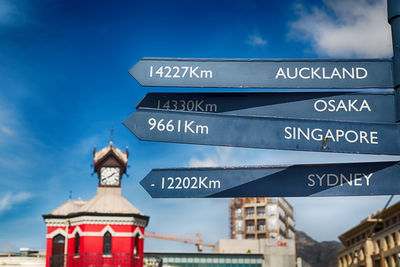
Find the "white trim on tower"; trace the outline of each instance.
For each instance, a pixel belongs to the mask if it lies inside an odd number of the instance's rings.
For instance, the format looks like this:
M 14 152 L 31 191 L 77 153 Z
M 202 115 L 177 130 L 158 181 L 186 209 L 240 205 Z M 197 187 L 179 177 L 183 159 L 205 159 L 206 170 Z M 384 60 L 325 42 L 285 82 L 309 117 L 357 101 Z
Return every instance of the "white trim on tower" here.
M 68 235 L 68 238 L 74 238 L 76 233 L 79 233 L 80 238 L 81 237 L 102 237 L 107 231 L 110 232 L 113 237 L 136 237 L 136 235 L 139 235 L 139 238 L 142 239 L 144 238 L 144 235 L 140 227 L 136 227 L 136 229 L 132 232 L 116 232 L 110 225 L 106 225 L 100 232 L 86 232 L 82 231 L 79 227 L 76 227 L 72 233 Z M 58 228 L 52 232 L 47 234 L 45 238 L 54 238 L 57 234 L 62 234 L 65 238 L 66 234 L 65 230 L 61 228 Z

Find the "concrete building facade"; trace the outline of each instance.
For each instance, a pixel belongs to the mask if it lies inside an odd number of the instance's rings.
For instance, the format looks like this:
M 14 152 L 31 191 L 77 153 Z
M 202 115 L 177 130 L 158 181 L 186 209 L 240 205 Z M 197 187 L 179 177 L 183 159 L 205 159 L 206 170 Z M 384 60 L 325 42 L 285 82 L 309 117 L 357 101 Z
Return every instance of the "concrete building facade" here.
M 261 197 L 255 198 L 236 198 L 232 199 L 230 207 L 230 218 L 231 238 L 240 240 L 245 239 L 295 239 L 295 232 L 294 228 L 295 222 L 293 218 L 293 209 L 289 203 L 283 198 Z
M 350 266 L 355 267 L 396 267 L 400 266 L 400 201 L 385 210 L 381 210 L 374 213 L 369 216 L 356 226 L 339 236 L 339 238 L 345 247 L 343 250 L 338 253 L 338 267 L 346 267 Z
M 295 239 L 276 239 L 242 240 L 226 239 L 224 240 L 219 240 L 213 250 L 213 252 L 217 253 L 238 254 L 254 254 L 262 254 L 263 258 L 262 267 L 296 267 L 296 256 Z

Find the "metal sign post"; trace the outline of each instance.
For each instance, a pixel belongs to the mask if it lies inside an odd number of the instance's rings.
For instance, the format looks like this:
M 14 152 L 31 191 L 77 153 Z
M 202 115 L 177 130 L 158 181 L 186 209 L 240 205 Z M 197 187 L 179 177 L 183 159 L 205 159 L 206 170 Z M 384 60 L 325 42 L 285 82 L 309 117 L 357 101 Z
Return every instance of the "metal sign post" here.
M 140 109 L 127 118 L 123 123 L 131 132 L 141 140 L 178 143 L 239 147 L 307 151 L 353 153 L 400 155 L 400 125 L 392 123 L 371 123 L 317 120 L 258 117 L 201 113 L 174 111 Z
M 296 165 L 286 166 L 264 166 L 242 167 L 206 168 L 153 169 L 140 183 L 147 192 L 154 198 L 196 198 L 211 197 L 217 198 L 238 197 L 262 197 L 266 196 L 277 197 L 324 196 L 342 196 L 375 195 L 398 194 L 400 187 L 400 162 L 375 162 L 328 164 Z
M 148 108 L 176 111 L 204 112 L 214 114 L 224 114 L 250 116 L 266 116 L 271 117 L 294 118 L 351 121 L 394 123 L 395 119 L 394 97 L 394 93 L 354 93 L 320 92 L 284 93 L 266 93 L 261 93 L 149 93 L 136 105 L 136 109 Z
M 350 60 L 345 59 L 341 60 L 331 59 L 324 60 L 320 59 L 191 59 L 169 58 L 143 58 L 128 71 L 142 86 L 192 87 L 225 88 L 304 88 L 327 89 L 376 88 L 393 88 L 392 60 L 388 59 L 365 59 L 361 60 L 355 59 Z
M 400 86 L 400 2 L 397 0 L 388 0 L 387 4 L 388 8 L 388 21 L 391 26 L 392 31 L 393 57 L 393 75 L 394 85 L 393 87 L 396 91 L 395 95 L 396 97 L 396 108 L 397 110 L 396 115 L 397 121 L 400 121 L 400 95 L 398 89 Z
M 230 93 L 150 93 L 136 106 L 137 110 L 122 123 L 141 140 L 193 144 L 306 151 L 400 155 L 400 45 L 400 0 L 388 0 L 388 20 L 392 29 L 393 59 L 202 59 L 180 58 L 143 58 L 128 71 L 143 86 L 226 88 L 319 89 L 309 93 L 254 93 L 250 92 Z M 243 167 L 239 168 L 203 168 L 157 169 L 151 171 L 140 183 L 152 197 L 208 197 L 319 196 L 342 196 L 400 194 L 400 161 L 382 162 Z M 360 88 L 376 88 L 372 93 L 351 93 Z M 394 88 L 394 92 L 375 93 L 380 89 Z M 331 89 L 341 89 L 339 94 Z

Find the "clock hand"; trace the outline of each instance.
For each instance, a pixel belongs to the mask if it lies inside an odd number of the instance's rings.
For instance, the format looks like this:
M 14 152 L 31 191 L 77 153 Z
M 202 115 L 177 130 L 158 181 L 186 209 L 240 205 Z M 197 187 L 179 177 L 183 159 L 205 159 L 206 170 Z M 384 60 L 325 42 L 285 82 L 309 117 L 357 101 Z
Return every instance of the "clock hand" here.
M 106 180 L 112 176 L 112 174 L 109 175 L 104 177 L 102 177 L 102 181 Z
M 108 180 L 108 178 L 112 178 L 113 177 L 115 173 L 111 173 L 111 174 L 107 176 L 102 178 L 102 181 Z M 119 180 L 118 179 L 118 177 L 116 177 L 112 180 L 115 181 Z

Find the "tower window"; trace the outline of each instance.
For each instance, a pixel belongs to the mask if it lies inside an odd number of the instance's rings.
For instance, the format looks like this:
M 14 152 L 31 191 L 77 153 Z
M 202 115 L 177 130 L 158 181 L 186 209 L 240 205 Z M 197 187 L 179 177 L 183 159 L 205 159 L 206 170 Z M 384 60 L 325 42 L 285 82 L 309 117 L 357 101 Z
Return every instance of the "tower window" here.
M 63 235 L 59 234 L 53 238 L 52 250 L 50 260 L 50 265 L 51 267 L 56 266 L 64 266 L 64 258 L 63 254 L 65 253 L 65 238 Z
M 80 248 L 80 236 L 77 232 L 75 235 L 75 254 L 79 254 Z
M 103 238 L 103 254 L 105 255 L 109 255 L 111 254 L 112 242 L 112 238 L 111 233 L 107 231 L 104 235 Z
M 60 255 L 64 254 L 65 242 L 65 237 L 63 235 L 59 234 L 55 236 L 53 240 L 52 255 Z
M 139 237 L 138 233 L 135 237 L 135 243 L 134 250 L 134 254 L 137 255 L 139 254 Z

